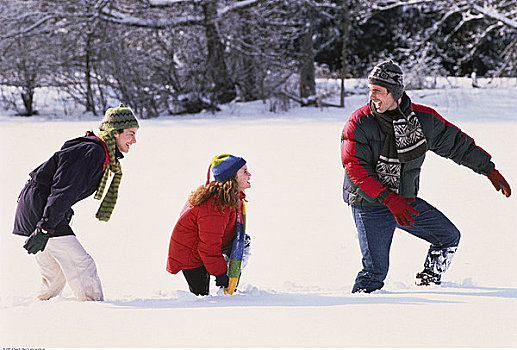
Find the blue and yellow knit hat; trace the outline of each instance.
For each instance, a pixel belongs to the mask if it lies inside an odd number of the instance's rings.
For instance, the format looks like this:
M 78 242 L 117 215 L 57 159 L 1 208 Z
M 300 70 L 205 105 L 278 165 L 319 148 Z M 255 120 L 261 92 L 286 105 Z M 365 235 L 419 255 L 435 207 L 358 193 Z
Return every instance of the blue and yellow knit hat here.
M 220 154 L 222 155 L 215 156 L 210 163 L 207 175 L 207 184 L 209 183 L 210 175 L 210 169 L 214 177 L 215 181 L 222 182 L 226 180 L 237 172 L 240 168 L 246 164 L 246 162 L 243 158 L 234 156 L 230 154 Z
M 121 130 L 131 128 L 139 127 L 138 121 L 130 108 L 126 107 L 122 104 L 120 104 L 119 107 L 108 108 L 103 119 L 102 120 L 99 129 L 102 131 L 108 131 Z

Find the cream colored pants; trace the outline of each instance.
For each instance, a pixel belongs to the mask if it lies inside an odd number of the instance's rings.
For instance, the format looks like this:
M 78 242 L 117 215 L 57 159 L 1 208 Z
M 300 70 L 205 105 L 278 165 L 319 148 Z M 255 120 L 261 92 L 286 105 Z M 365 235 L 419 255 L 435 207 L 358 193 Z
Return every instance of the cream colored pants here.
M 44 251 L 40 252 L 35 255 L 36 261 L 39 266 L 42 277 L 41 293 L 37 296 L 41 300 L 47 300 L 60 294 L 64 288 L 67 281 L 79 301 L 104 301 L 101 283 L 97 273 L 96 265 L 92 258 L 85 250 L 75 236 L 65 236 L 61 237 L 54 237 L 49 239 Z

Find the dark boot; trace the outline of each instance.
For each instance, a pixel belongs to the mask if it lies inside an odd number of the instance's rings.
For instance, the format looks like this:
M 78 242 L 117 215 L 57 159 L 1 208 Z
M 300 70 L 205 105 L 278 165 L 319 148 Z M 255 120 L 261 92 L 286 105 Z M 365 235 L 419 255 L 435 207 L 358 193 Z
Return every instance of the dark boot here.
M 370 273 L 361 270 L 356 278 L 355 283 L 352 290 L 352 293 L 370 293 L 376 290 L 381 289 L 384 285 L 384 283 L 380 281 L 374 279 Z
M 416 278 L 415 284 L 419 286 L 439 285 L 441 284 L 441 274 L 438 274 L 433 272 L 429 270 L 424 269 L 422 272 L 417 273 Z
M 422 286 L 437 285 L 441 285 L 441 275 L 446 272 L 450 265 L 457 249 L 457 247 L 450 247 L 448 248 L 438 249 L 430 248 L 424 264 L 424 270 L 416 275 L 416 285 Z
M 430 248 L 424 264 L 424 270 L 429 270 L 436 274 L 442 274 L 446 272 L 450 265 L 457 249 L 457 247 L 448 247 L 450 248 L 436 249 Z

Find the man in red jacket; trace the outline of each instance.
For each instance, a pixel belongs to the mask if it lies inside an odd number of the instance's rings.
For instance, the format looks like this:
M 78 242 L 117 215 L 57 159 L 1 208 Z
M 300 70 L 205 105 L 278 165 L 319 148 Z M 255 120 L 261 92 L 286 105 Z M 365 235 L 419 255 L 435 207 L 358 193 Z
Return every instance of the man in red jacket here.
M 511 193 L 510 186 L 496 168 L 488 153 L 475 144 L 474 140 L 442 117 L 431 108 L 413 103 L 404 91 L 403 72 L 393 61 L 386 61 L 377 65 L 368 76 L 369 103 L 355 111 L 347 121 L 342 134 L 342 163 L 346 171 L 343 189 L 343 198 L 351 207 L 357 229 L 362 256 L 363 269 L 357 275 L 352 292 L 371 292 L 383 287 L 389 265 L 389 252 L 395 228 L 399 228 L 431 243 L 424 265 L 424 270 L 416 275 L 418 285 L 440 284 L 442 275 L 449 267 L 460 240 L 460 232 L 443 213 L 418 197 L 419 177 L 426 152 L 430 150 L 488 177 L 496 189 L 508 197 Z

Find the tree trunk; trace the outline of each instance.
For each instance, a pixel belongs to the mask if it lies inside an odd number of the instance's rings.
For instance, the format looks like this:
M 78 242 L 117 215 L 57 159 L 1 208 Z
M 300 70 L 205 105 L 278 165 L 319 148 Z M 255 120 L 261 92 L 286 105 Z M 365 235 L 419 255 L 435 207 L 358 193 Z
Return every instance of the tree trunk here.
M 347 70 L 346 49 L 346 45 L 350 26 L 349 13 L 349 7 L 348 0 L 344 0 L 343 7 L 343 29 L 341 61 L 341 85 L 340 102 L 340 106 L 344 108 L 345 106 L 345 82 Z
M 300 97 L 303 99 L 312 96 L 316 94 L 315 76 L 314 63 L 314 53 L 312 35 L 313 35 L 312 30 L 311 16 L 308 14 L 307 19 L 306 31 L 303 38 L 302 49 L 302 58 L 300 68 Z M 308 12 L 311 13 L 310 9 Z
M 95 103 L 93 93 L 91 74 L 92 69 L 91 66 L 91 39 L 90 35 L 87 35 L 85 53 L 85 61 L 86 69 L 85 73 L 86 93 L 86 112 L 91 112 L 95 115 L 97 115 L 95 107 Z
M 35 113 L 33 109 L 33 102 L 34 90 L 32 87 L 28 86 L 23 88 L 23 93 L 22 91 L 21 96 L 25 110 L 26 111 L 24 115 L 28 116 L 32 116 Z
M 236 71 L 236 82 L 239 88 L 239 97 L 241 97 L 243 101 L 253 101 L 261 98 L 262 94 L 260 88 L 260 82 L 263 81 L 263 76 L 259 75 L 261 71 L 257 69 L 260 65 L 253 56 L 243 53 L 239 55 L 237 64 L 238 68 Z M 249 26 L 245 25 L 239 28 L 239 34 L 243 42 L 249 47 L 255 47 L 254 38 Z M 244 13 L 242 18 L 246 22 L 251 21 L 251 18 Z
M 204 1 L 202 4 L 203 11 L 205 18 L 205 28 L 207 44 L 207 70 L 208 76 L 211 80 L 216 103 L 227 103 L 236 98 L 236 92 L 234 84 L 232 82 L 225 63 L 224 56 L 224 49 L 214 20 L 217 15 L 217 5 L 216 1 Z

